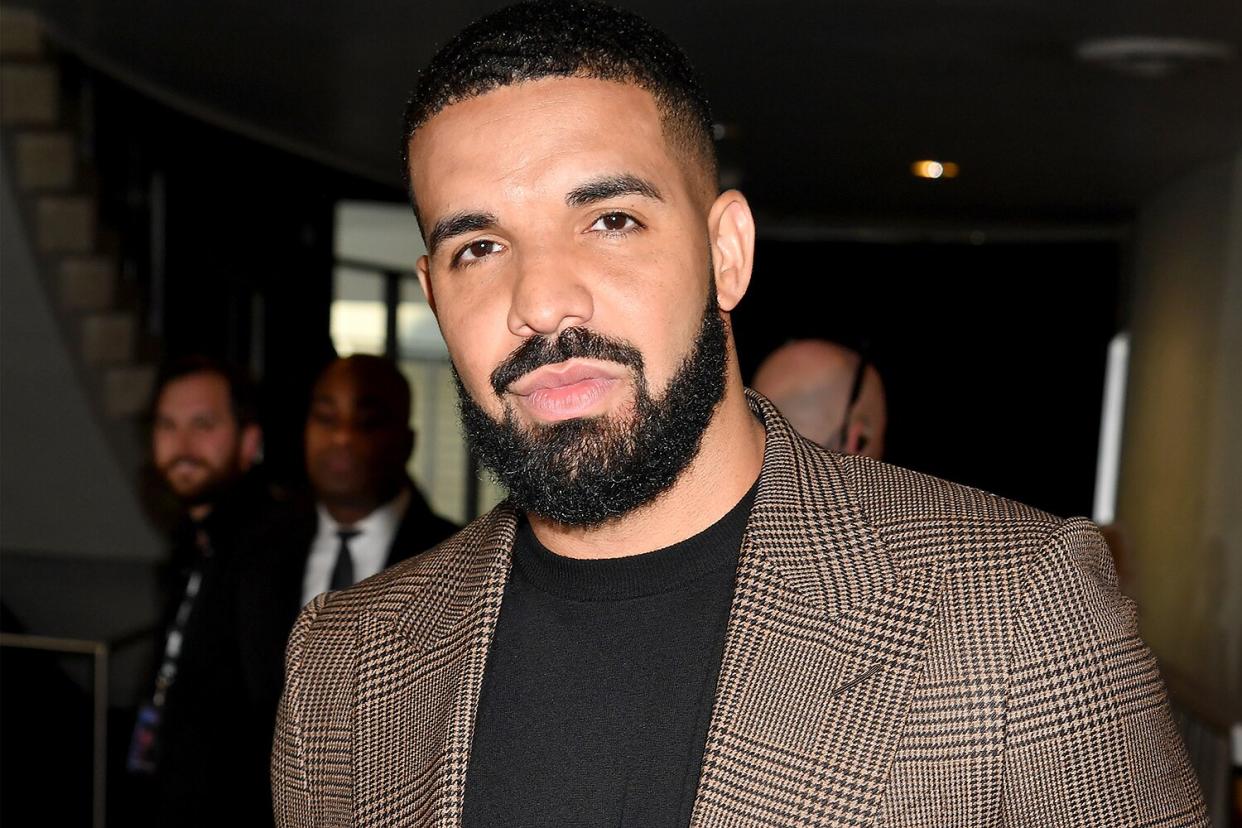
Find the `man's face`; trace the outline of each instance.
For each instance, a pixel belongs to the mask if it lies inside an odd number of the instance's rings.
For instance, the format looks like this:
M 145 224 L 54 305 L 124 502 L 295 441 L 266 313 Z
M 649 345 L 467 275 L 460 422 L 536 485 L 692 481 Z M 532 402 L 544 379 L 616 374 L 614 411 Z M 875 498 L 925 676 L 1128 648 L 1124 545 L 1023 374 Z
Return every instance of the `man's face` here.
M 412 448 L 412 437 L 408 423 L 401 416 L 399 403 L 378 383 L 369 383 L 344 360 L 328 367 L 315 386 L 305 429 L 305 451 L 308 474 L 317 496 L 323 501 L 367 509 L 380 505 L 393 494 L 404 478 L 405 464 Z
M 188 506 L 212 502 L 223 489 L 251 465 L 255 451 L 238 425 L 232 410 L 229 387 L 225 379 L 213 373 L 198 373 L 174 380 L 164 388 L 157 403 L 152 439 L 154 460 L 158 471 L 174 494 Z
M 438 318 L 463 389 L 466 414 L 472 404 L 494 424 L 507 424 L 510 436 L 536 439 L 554 434 L 566 450 L 566 434 L 592 422 L 579 437 L 618 446 L 629 424 L 638 425 L 644 400 L 662 401 L 704 336 L 705 307 L 716 322 L 704 192 L 690 163 L 667 144 L 654 99 L 637 87 L 598 80 L 556 78 L 509 86 L 445 108 L 417 132 L 411 144 L 411 176 L 430 250 L 420 265 L 421 280 Z M 722 384 L 723 366 L 697 371 Z M 705 421 L 690 437 L 692 456 Z M 515 461 L 529 445 L 512 446 Z M 706 402 L 709 419 L 719 394 Z M 572 466 L 572 450 L 559 458 Z

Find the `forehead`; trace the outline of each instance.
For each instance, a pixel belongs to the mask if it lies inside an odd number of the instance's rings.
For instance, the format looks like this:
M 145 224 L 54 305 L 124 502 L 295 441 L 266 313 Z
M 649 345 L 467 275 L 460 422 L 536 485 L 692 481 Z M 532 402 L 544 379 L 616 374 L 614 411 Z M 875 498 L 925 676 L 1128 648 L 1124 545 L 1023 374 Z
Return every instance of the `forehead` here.
M 217 374 L 204 372 L 193 374 L 173 380 L 166 385 L 160 395 L 158 406 L 159 412 L 168 413 L 190 409 L 214 408 L 219 409 L 225 408 L 230 404 L 228 384 L 225 379 Z
M 411 185 L 423 212 L 475 207 L 480 199 L 525 200 L 548 196 L 559 198 L 581 177 L 609 173 L 629 172 L 657 179 L 669 186 L 681 169 L 663 133 L 661 114 L 650 92 L 630 84 L 586 78 L 547 78 L 506 86 L 446 107 L 418 130 L 409 144 Z
M 394 408 L 397 404 L 397 390 L 377 377 L 368 376 L 367 372 L 352 367 L 346 363 L 339 363 L 326 370 L 315 386 L 313 395 L 314 401 L 369 409 L 386 410 Z

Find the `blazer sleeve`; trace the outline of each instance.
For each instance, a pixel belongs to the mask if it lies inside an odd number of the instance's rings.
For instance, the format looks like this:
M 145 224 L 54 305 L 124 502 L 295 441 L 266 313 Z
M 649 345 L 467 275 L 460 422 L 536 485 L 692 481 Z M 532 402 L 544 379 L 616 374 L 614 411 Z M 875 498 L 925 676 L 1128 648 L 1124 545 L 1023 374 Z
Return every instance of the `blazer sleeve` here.
M 1018 600 L 1011 663 L 1004 786 L 1005 826 L 1092 825 L 1206 826 L 1208 822 L 1198 783 L 1171 715 L 1155 659 L 1138 634 L 1136 604 L 1119 592 L 1111 556 L 1105 541 L 1091 522 L 1078 518 L 1061 523 L 1048 536 L 1040 553 L 1028 564 Z
M 306 752 L 302 721 L 303 658 L 312 627 L 327 595 L 320 595 L 301 611 L 290 634 L 286 650 L 286 680 L 278 710 L 271 759 L 271 774 L 272 796 L 275 821 L 278 828 L 299 828 L 313 825 Z

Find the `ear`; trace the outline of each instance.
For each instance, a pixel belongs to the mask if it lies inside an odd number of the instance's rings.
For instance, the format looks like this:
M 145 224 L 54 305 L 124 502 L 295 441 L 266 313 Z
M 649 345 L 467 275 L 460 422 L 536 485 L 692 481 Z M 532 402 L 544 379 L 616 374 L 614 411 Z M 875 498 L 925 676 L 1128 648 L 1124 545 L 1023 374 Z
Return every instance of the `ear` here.
M 425 297 L 434 315 L 438 316 L 434 294 L 429 271 L 429 256 L 425 254 L 420 256 L 416 264 L 419 282 Z
M 868 456 L 879 460 L 883 449 L 882 442 L 876 440 L 872 426 L 867 421 L 855 420 L 848 425 L 846 442 L 842 449 L 843 453 Z
M 262 428 L 256 423 L 252 423 L 243 427 L 239 447 L 239 465 L 244 472 L 261 459 L 262 445 Z
M 745 197 L 737 190 L 728 190 L 717 197 L 709 212 L 709 235 L 713 258 L 714 275 L 719 306 L 726 312 L 731 312 L 741 300 L 749 285 L 753 264 L 755 232 L 753 216 Z

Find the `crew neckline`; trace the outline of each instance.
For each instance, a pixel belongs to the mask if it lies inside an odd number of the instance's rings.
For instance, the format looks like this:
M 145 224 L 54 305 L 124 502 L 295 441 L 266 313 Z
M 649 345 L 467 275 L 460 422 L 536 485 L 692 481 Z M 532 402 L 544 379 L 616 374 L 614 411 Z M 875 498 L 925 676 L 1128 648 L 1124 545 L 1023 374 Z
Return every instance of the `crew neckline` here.
M 562 597 L 582 601 L 619 601 L 674 591 L 723 568 L 736 566 L 742 538 L 758 486 L 757 479 L 746 494 L 719 520 L 696 535 L 666 547 L 649 552 L 607 559 L 579 559 L 558 555 L 540 543 L 527 520 L 521 519 L 514 545 L 514 562 L 524 578 L 539 590 Z

